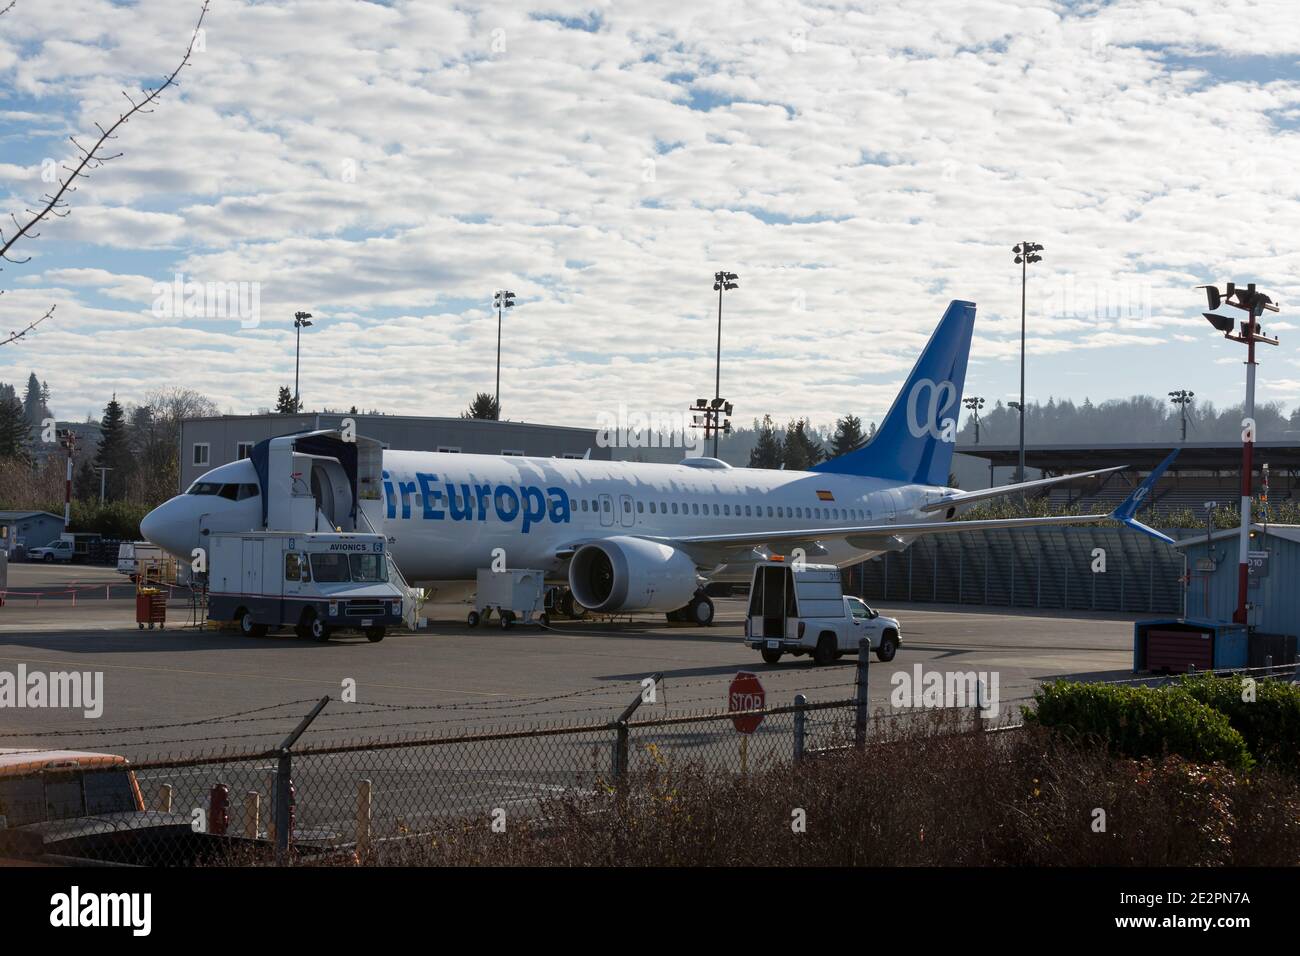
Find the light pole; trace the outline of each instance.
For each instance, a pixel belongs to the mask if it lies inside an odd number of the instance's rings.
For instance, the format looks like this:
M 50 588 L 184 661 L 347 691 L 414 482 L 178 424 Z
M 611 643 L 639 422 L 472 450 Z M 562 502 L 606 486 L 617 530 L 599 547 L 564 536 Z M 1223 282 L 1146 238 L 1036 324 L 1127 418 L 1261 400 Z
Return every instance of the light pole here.
M 77 442 L 77 436 L 70 428 L 60 433 L 60 444 L 67 452 L 66 465 L 65 488 L 64 527 L 65 532 L 69 531 L 71 509 L 73 474 L 73 465 Z
M 500 420 L 500 404 L 499 397 L 500 375 L 501 342 L 502 338 L 502 318 L 504 309 L 511 308 L 515 306 L 515 295 L 512 291 L 499 290 L 494 293 L 494 305 L 498 311 L 498 331 L 496 369 L 496 385 L 494 393 L 495 420 Z
M 971 396 L 962 400 L 965 407 L 971 411 L 975 430 L 975 444 L 978 445 L 980 441 L 980 423 L 979 410 L 983 408 L 985 404 L 985 398 L 977 396 Z
M 1181 419 L 1181 442 L 1186 442 L 1187 426 L 1187 407 L 1191 402 L 1195 392 L 1180 389 L 1168 393 L 1172 404 L 1179 406 Z
M 1041 256 L 1037 254 L 1045 248 L 1040 244 L 1028 242 L 1022 242 L 1013 247 L 1016 263 L 1022 265 L 1022 311 L 1020 365 L 1020 401 L 1018 407 L 1020 411 L 1019 444 L 1019 465 L 1017 482 L 1023 482 L 1025 478 L 1025 423 L 1024 419 L 1025 391 L 1026 300 L 1027 280 L 1027 264 L 1041 261 Z
M 1255 388 L 1255 343 L 1260 342 L 1276 346 L 1279 339 L 1266 337 L 1260 328 L 1258 318 L 1264 310 L 1279 312 L 1269 295 L 1257 291 L 1254 282 L 1242 289 L 1229 282 L 1224 293 L 1214 286 L 1204 286 L 1211 311 L 1202 314 L 1225 338 L 1247 345 L 1247 369 L 1245 415 L 1242 432 L 1243 444 L 1240 509 L 1238 585 L 1238 600 L 1233 619 L 1234 623 L 1248 625 L 1247 602 L 1249 570 L 1249 545 L 1253 490 L 1253 444 L 1255 440 L 1254 402 Z M 1231 317 L 1213 314 L 1221 303 L 1246 312 L 1248 318 L 1241 320 L 1239 328 Z
M 717 457 L 717 436 L 721 433 L 731 434 L 732 429 L 730 418 L 734 407 L 720 398 L 716 398 L 711 401 L 706 398 L 698 398 L 694 406 L 689 409 L 693 414 L 692 426 L 703 428 L 706 443 L 710 435 L 714 435 L 715 453 L 713 457 Z
M 100 466 L 95 469 L 101 474 L 101 494 L 100 501 L 101 507 L 105 502 L 106 472 L 114 469 L 110 467 Z
M 738 275 L 731 272 L 720 271 L 715 273 L 714 290 L 718 292 L 718 313 L 717 352 L 715 374 L 715 395 L 712 403 L 713 447 L 713 457 L 717 459 L 719 452 L 718 446 L 720 429 L 717 421 L 719 409 L 725 404 L 720 395 L 720 362 L 723 292 L 738 288 Z M 730 414 L 731 406 L 727 405 L 727 414 Z
M 296 413 L 301 410 L 301 404 L 299 394 L 300 341 L 302 328 L 312 326 L 311 314 L 303 311 L 295 312 L 296 345 L 295 364 L 294 412 Z

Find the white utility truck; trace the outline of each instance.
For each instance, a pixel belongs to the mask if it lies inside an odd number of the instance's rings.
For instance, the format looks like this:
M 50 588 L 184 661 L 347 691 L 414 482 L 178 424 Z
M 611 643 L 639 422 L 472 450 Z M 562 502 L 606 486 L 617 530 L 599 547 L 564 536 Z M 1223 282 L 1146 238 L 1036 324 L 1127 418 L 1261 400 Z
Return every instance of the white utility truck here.
M 878 661 L 891 661 L 900 644 L 901 630 L 897 620 L 880 615 L 858 598 L 842 594 L 841 570 L 832 565 L 799 564 L 777 560 L 757 563 L 753 572 L 745 630 L 745 644 L 759 650 L 765 663 L 774 664 L 786 653 L 794 656 L 811 655 L 818 664 L 828 664 L 846 653 L 856 653 L 860 638 L 867 637 Z
M 119 546 L 116 569 L 117 573 L 127 575 L 134 584 L 139 577 L 146 576 L 156 579 L 162 579 L 164 572 L 164 565 L 170 558 L 158 546 L 146 541 L 124 541 Z
M 372 642 L 383 640 L 387 628 L 403 620 L 403 591 L 390 581 L 385 538 L 373 533 L 259 531 L 239 533 L 211 534 L 208 555 L 209 592 L 208 619 L 215 621 L 234 621 L 247 636 L 261 636 L 274 627 L 291 626 L 303 637 L 326 642 L 334 629 L 357 628 Z

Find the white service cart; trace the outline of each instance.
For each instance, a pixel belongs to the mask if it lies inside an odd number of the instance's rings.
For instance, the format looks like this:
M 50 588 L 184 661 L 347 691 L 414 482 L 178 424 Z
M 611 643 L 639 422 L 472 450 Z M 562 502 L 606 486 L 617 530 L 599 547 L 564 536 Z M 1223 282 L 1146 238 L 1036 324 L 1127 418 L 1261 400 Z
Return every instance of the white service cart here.
M 532 569 L 509 569 L 497 572 L 482 568 L 477 570 L 477 584 L 474 609 L 468 615 L 467 622 L 470 627 L 476 627 L 481 622 L 486 622 L 495 611 L 502 629 L 508 629 L 517 622 L 539 624 L 544 627 L 549 626 L 549 618 L 545 610 L 545 575 L 543 571 Z

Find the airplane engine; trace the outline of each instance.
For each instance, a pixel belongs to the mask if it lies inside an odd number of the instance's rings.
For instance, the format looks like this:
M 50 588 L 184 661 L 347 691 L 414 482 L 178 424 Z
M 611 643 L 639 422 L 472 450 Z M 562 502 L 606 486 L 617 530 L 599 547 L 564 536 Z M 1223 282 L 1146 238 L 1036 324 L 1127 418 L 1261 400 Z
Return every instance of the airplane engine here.
M 569 582 L 575 601 L 594 612 L 612 612 L 642 610 L 666 612 L 681 608 L 690 602 L 700 584 L 694 561 L 683 552 L 667 545 L 629 536 L 616 536 L 581 546 L 574 554 L 569 566 Z

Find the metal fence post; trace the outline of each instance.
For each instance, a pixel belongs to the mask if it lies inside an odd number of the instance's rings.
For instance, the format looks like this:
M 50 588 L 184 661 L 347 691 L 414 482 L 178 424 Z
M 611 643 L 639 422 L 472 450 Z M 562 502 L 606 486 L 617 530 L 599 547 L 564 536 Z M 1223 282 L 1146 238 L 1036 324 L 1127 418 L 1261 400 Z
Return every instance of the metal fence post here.
M 292 804 L 290 792 L 292 785 L 292 760 L 291 751 L 285 749 L 280 752 L 276 773 L 274 814 L 275 822 L 275 837 L 277 858 L 282 858 L 287 852 L 291 841 L 292 819 Z
M 861 638 L 859 642 L 857 663 L 855 677 L 855 713 L 854 744 L 856 749 L 861 750 L 865 748 L 868 702 L 868 688 L 870 643 L 867 638 Z
M 282 862 L 287 853 L 292 837 L 294 801 L 293 796 L 291 748 L 328 703 L 330 698 L 324 695 L 298 725 L 280 744 L 275 783 L 275 795 L 274 814 L 277 857 Z
M 797 764 L 803 760 L 805 751 L 806 713 L 807 696 L 801 693 L 795 696 L 794 701 L 795 710 L 793 718 L 794 748 L 793 760 Z
M 626 773 L 629 760 L 629 733 L 626 721 L 617 721 L 615 725 L 616 736 L 614 745 L 612 769 L 614 778 L 618 781 L 622 781 Z
M 642 703 L 646 701 L 646 688 L 643 688 L 612 724 L 616 734 L 612 764 L 614 778 L 621 781 L 627 772 L 629 767 L 630 740 L 628 722 Z M 651 676 L 652 686 L 657 688 L 663 677 L 663 672 L 658 672 Z M 652 696 L 649 701 L 653 702 L 655 698 Z

